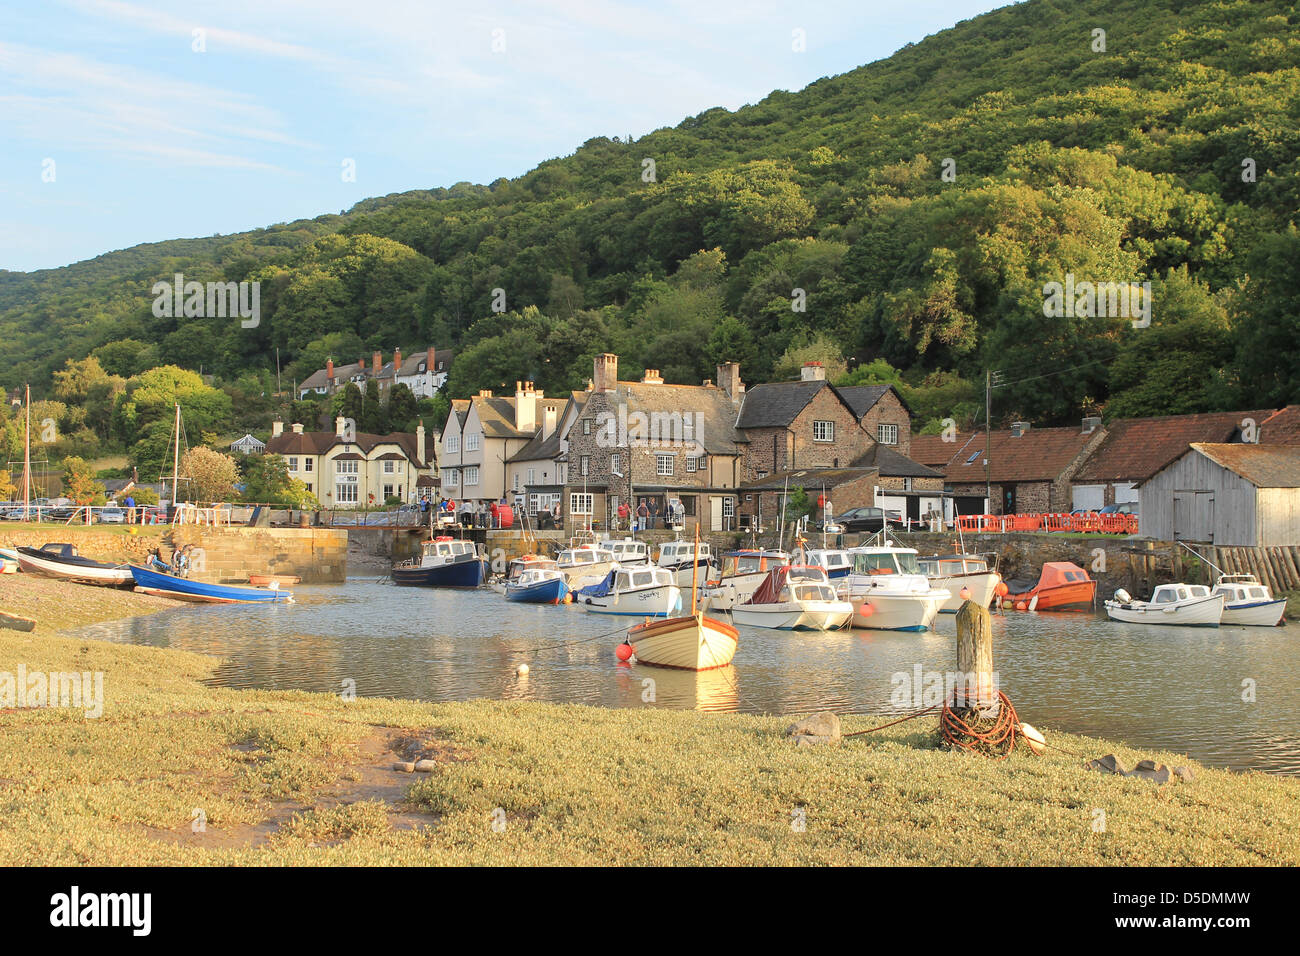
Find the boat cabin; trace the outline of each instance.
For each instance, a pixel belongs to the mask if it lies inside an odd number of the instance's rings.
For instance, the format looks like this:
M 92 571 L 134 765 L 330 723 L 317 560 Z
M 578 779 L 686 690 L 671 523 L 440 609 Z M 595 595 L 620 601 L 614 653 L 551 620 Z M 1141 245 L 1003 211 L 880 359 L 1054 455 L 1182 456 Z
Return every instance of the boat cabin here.
M 531 570 L 549 569 L 553 570 L 557 569 L 557 562 L 553 559 L 531 554 L 517 557 L 511 560 L 507 568 L 506 581 L 515 582 L 522 580 L 524 574 Z
M 692 541 L 675 541 L 663 544 L 660 548 L 658 563 L 665 566 L 670 566 L 687 563 L 696 560 L 710 560 L 712 556 L 711 551 L 711 546 L 707 543 L 702 542 L 697 545 Z
M 510 583 L 522 588 L 532 586 L 563 577 L 562 573 L 555 567 L 554 562 L 549 562 L 550 567 L 540 566 L 535 562 L 525 567 L 516 577 L 511 579 Z
M 824 569 L 829 577 L 835 577 L 848 574 L 853 568 L 854 561 L 852 556 L 847 550 L 834 550 L 818 549 L 807 552 L 807 563 Z
M 1252 575 L 1228 575 L 1220 578 L 1214 590 L 1215 594 L 1223 594 L 1227 603 L 1232 604 L 1260 602 L 1270 602 L 1272 598 L 1267 588 L 1263 585 Z
M 433 540 L 424 542 L 423 549 L 423 562 L 425 566 L 471 560 L 477 556 L 476 544 L 472 541 L 439 537 Z
M 852 549 L 853 563 L 853 573 L 859 575 L 881 575 L 898 573 L 905 574 L 922 574 L 917 557 L 917 552 L 913 549 L 881 548 Z
M 605 540 L 600 546 L 613 554 L 615 560 L 625 564 L 649 563 L 649 551 L 647 543 L 630 538 L 619 540 Z
M 931 578 L 956 576 L 964 574 L 979 573 L 990 570 L 988 560 L 981 556 L 959 554 L 955 555 L 931 556 L 916 559 L 921 572 Z
M 669 587 L 675 584 L 672 573 L 666 569 L 653 566 L 621 568 L 615 572 L 614 589 L 619 592 L 639 590 L 655 587 Z
M 1172 604 L 1210 596 L 1210 591 L 1208 587 L 1201 585 L 1168 584 L 1157 586 L 1150 604 Z
M 586 565 L 593 565 L 613 561 L 613 555 L 610 551 L 590 545 L 581 545 L 561 551 L 557 558 L 558 565 L 565 567 L 578 567 Z

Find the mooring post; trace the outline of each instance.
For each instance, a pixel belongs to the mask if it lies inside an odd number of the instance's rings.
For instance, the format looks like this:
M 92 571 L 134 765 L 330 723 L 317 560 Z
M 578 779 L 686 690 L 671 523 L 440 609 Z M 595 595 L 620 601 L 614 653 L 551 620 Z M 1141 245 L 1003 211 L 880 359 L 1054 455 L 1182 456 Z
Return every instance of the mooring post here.
M 956 614 L 957 636 L 957 669 L 963 680 L 956 687 L 953 704 L 954 709 L 965 708 L 977 710 L 981 716 L 996 716 L 1000 707 L 993 675 L 993 649 L 991 616 L 987 608 L 971 600 L 966 600 Z

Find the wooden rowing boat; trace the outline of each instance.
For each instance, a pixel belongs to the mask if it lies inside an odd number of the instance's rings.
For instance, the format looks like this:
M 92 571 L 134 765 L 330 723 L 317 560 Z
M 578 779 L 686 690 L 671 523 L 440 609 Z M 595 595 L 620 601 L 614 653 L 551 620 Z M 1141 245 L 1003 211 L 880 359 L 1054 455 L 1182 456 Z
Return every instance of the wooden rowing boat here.
M 302 581 L 299 575 L 272 574 L 249 574 L 249 585 L 259 587 L 269 587 L 273 586 L 284 587 L 296 585 Z
M 698 612 L 693 615 L 646 621 L 629 629 L 627 639 L 632 646 L 638 662 L 658 666 L 700 671 L 726 666 L 732 661 L 738 645 L 738 630 L 731 625 Z

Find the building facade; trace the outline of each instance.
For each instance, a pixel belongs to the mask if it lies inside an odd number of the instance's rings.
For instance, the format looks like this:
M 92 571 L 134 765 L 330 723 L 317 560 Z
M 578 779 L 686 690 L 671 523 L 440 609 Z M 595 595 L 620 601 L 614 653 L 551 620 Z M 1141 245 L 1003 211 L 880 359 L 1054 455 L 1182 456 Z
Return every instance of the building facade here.
M 435 469 L 426 460 L 426 435 L 422 424 L 415 433 L 392 433 L 384 435 L 351 432 L 344 418 L 338 417 L 334 432 L 304 432 L 302 424 L 294 423 L 286 433 L 281 422 L 274 422 L 272 438 L 266 443 L 266 453 L 285 457 L 290 477 L 301 480 L 324 508 L 352 509 L 382 505 L 392 499 L 405 503 L 418 501 L 422 488 L 420 482 L 432 478 Z

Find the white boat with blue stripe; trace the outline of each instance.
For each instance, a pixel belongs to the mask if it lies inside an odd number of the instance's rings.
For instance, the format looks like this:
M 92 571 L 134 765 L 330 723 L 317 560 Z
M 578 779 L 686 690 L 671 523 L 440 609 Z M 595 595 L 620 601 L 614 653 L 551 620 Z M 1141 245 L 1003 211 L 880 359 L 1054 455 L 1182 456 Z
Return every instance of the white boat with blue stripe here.
M 647 565 L 635 566 L 614 568 L 600 583 L 582 588 L 574 598 L 589 611 L 596 613 L 645 617 L 663 617 L 680 613 L 682 609 L 682 590 L 675 584 L 673 573 L 665 568 Z

